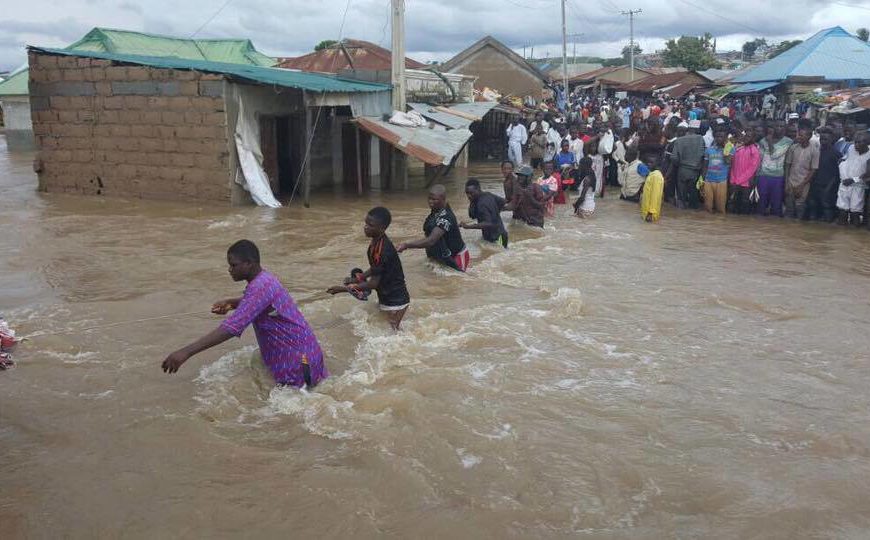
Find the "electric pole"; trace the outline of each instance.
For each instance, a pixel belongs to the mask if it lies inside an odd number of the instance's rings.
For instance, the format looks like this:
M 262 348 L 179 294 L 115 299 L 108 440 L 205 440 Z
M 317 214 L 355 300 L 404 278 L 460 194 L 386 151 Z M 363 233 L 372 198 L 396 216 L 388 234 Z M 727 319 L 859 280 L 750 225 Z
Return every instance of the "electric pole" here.
M 404 0 L 391 0 L 392 9 L 391 7 L 392 19 L 391 23 L 392 37 L 391 78 L 391 82 L 393 86 L 393 97 L 392 102 L 394 110 L 405 112 L 406 107 L 405 96 L 405 59 Z
M 405 41 L 404 18 L 405 7 L 404 0 L 391 0 L 391 26 L 392 40 L 391 63 L 392 103 L 393 109 L 404 113 L 406 109 L 405 54 Z M 392 179 L 397 185 L 400 181 L 404 189 L 408 190 L 407 159 L 405 154 L 394 148 L 391 153 Z
M 585 34 L 583 33 L 574 33 L 568 35 L 568 37 L 573 39 L 573 43 L 572 64 L 576 63 L 576 55 L 577 39 Z
M 633 22 L 635 13 L 636 14 L 642 13 L 642 9 L 637 9 L 635 10 L 621 11 L 621 15 L 628 15 L 630 19 L 630 46 L 629 44 L 630 51 L 630 77 L 631 81 L 635 81 L 635 61 L 634 54 L 635 48 L 633 36 L 634 34 L 634 26 Z
M 567 50 L 567 37 L 566 14 L 566 0 L 561 0 L 562 31 L 562 68 L 563 74 L 563 91 L 567 100 L 568 84 Z

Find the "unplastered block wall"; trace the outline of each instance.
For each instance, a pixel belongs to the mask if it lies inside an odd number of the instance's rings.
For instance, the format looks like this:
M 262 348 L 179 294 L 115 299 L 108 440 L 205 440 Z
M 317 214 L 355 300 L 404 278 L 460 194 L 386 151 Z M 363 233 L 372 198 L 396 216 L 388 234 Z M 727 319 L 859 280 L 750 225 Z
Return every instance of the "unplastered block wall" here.
M 228 157 L 227 124 L 222 76 L 187 70 L 158 69 L 144 66 L 124 65 L 101 59 L 52 55 L 31 51 L 29 59 L 32 119 L 38 152 L 39 187 L 42 191 L 175 200 L 230 202 L 231 178 Z

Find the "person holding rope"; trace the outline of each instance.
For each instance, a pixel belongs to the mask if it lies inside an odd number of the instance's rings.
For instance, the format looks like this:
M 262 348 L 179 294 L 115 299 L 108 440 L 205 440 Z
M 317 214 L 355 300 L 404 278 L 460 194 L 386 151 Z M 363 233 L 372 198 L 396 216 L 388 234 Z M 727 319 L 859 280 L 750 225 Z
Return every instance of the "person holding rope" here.
M 242 297 L 218 301 L 212 308 L 213 313 L 223 315 L 235 310 L 216 329 L 194 342 L 170 354 L 162 363 L 163 372 L 173 374 L 192 356 L 242 334 L 247 326 L 253 325 L 263 361 L 271 372 L 277 384 L 312 388 L 328 376 L 323 353 L 313 331 L 289 293 L 275 276 L 260 267 L 260 254 L 256 245 L 248 240 L 240 240 L 229 247 L 227 254 L 228 270 L 233 281 L 248 281 Z

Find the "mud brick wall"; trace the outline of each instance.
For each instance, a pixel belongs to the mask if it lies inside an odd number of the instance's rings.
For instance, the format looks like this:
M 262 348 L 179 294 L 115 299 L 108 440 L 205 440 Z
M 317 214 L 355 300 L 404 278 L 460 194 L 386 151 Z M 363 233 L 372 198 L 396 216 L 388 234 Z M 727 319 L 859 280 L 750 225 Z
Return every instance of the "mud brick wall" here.
M 193 71 L 164 69 L 117 64 L 107 60 L 53 55 L 31 51 L 29 59 L 32 119 L 38 152 L 39 187 L 41 191 L 172 200 L 230 202 L 231 184 L 226 114 L 221 76 Z

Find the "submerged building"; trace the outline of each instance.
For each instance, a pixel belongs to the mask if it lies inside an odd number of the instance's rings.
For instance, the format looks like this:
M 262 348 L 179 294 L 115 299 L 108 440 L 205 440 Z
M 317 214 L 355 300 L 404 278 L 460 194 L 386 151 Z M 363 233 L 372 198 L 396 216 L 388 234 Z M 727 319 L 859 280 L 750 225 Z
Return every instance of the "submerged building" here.
M 188 59 L 259 66 L 273 66 L 276 60 L 257 51 L 251 41 L 246 39 L 186 39 L 122 30 L 95 27 L 79 40 L 65 48 L 71 50 L 152 56 L 164 56 Z M 26 68 L 15 73 L 5 81 L 0 82 L 0 107 L 4 112 L 7 141 L 10 149 L 31 149 L 34 144 L 29 99 L 30 94 L 28 86 L 29 74 Z

